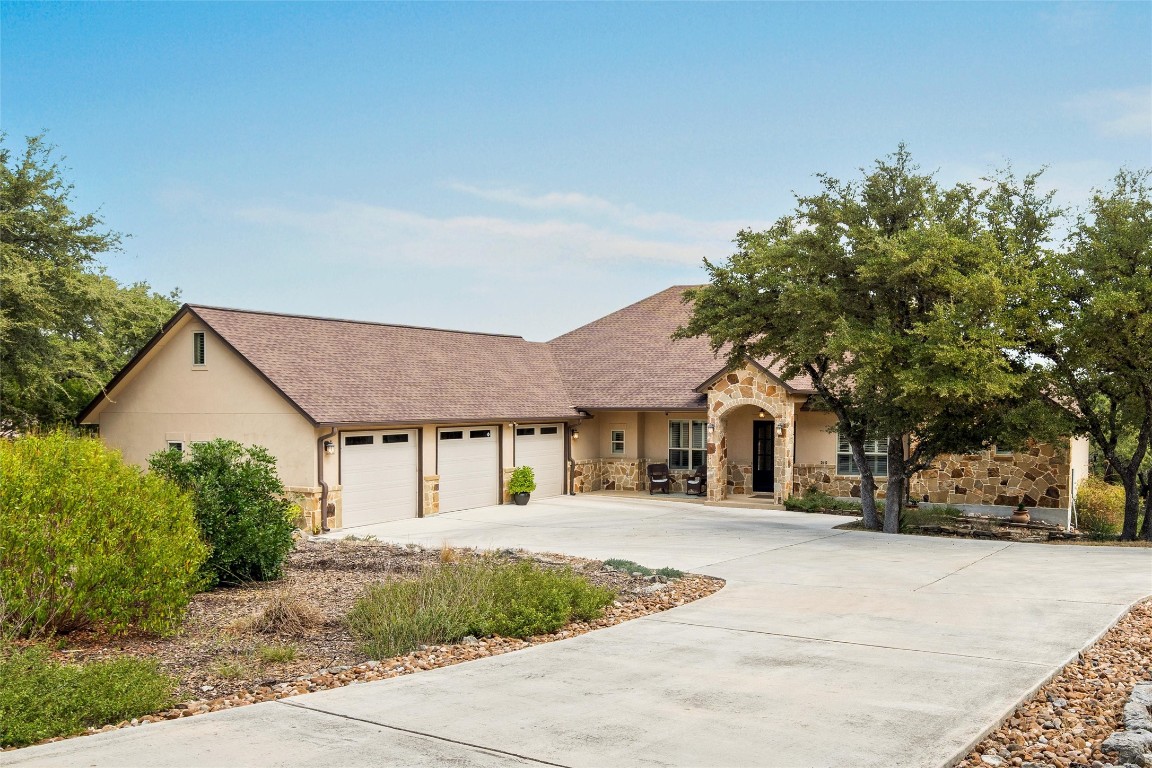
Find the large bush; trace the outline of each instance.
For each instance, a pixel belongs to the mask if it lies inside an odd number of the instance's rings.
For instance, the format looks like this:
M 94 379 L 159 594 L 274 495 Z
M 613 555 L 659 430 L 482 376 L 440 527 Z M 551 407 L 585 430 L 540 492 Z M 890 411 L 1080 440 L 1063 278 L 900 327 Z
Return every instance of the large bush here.
M 1080 482 L 1076 495 L 1076 505 L 1080 530 L 1094 537 L 1105 538 L 1117 536 L 1121 531 L 1124 519 L 1125 495 L 1122 487 L 1109 484 L 1096 476 L 1087 476 Z
M 421 645 L 454 642 L 470 634 L 526 637 L 555 631 L 573 620 L 592 620 L 615 598 L 613 591 L 596 586 L 569 570 L 545 569 L 526 562 L 510 563 L 490 559 L 459 564 L 443 564 L 423 570 L 415 580 L 389 582 L 371 586 L 348 614 L 348 622 L 363 651 L 374 658 L 381 659 L 410 652 Z
M 206 554 L 195 523 L 191 500 L 174 484 L 161 477 L 144 475 L 96 439 L 73 437 L 60 431 L 0 441 L 0 505 L 5 519 L 0 528 L 0 636 L 30 636 L 94 626 L 116 633 L 132 627 L 164 633 L 177 627 L 189 599 L 200 588 L 199 570 Z
M 159 671 L 156 662 L 130 658 L 124 658 L 106 662 L 92 662 L 81 666 L 65 665 L 52 661 L 45 650 L 35 648 L 22 651 L 14 650 L 5 658 L 0 658 L 0 746 L 22 746 L 48 738 L 79 733 L 86 727 L 111 724 L 164 709 L 173 702 L 174 680 Z
M 210 442 L 194 444 L 187 459 L 176 449 L 156 453 L 149 459 L 152 472 L 170 479 L 191 492 L 195 503 L 196 520 L 211 551 L 204 565 L 205 575 L 210 584 L 232 585 L 246 582 L 271 580 L 281 576 L 283 560 L 292 547 L 293 519 L 298 512 L 297 507 L 284 498 L 284 487 L 277 474 L 275 458 L 262 446 L 246 447 L 235 441 L 218 439 Z

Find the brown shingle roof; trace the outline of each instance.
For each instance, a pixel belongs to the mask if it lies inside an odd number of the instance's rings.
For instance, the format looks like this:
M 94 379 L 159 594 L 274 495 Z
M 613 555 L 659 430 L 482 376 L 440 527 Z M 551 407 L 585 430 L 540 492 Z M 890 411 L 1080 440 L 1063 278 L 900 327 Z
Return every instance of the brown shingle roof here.
M 683 292 L 693 286 L 674 286 L 548 342 L 574 405 L 581 408 L 675 409 L 704 408 L 707 397 L 694 390 L 725 367 L 725 356 L 712 354 L 707 339 L 699 338 L 672 341 L 670 335 L 689 320 L 692 307 L 682 302 Z M 810 381 L 796 379 L 785 383 L 797 391 L 811 391 Z M 761 364 L 778 376 L 779 365 Z
M 576 416 L 547 346 L 518 337 L 235 310 L 192 305 L 188 308 L 251 363 L 316 423 L 365 424 L 429 421 L 564 419 Z

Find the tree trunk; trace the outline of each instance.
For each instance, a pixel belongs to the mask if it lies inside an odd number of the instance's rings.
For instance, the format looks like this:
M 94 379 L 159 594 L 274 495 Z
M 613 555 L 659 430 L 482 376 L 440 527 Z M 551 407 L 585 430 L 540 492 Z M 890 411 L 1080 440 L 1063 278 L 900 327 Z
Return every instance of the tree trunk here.
M 1142 527 L 1140 533 L 1140 537 L 1147 541 L 1152 541 L 1152 468 L 1145 472 L 1141 481 L 1142 489 L 1144 496 L 1144 517 Z
M 906 486 L 904 449 L 902 436 L 889 437 L 887 456 L 888 468 L 885 503 L 884 526 L 884 533 L 899 533 L 901 525 L 901 515 L 903 508 Z
M 869 530 L 879 530 L 881 526 L 877 515 L 875 491 L 876 485 L 874 476 L 866 460 L 863 439 L 858 439 L 849 435 L 848 442 L 853 460 L 860 472 L 860 496 L 864 527 Z
M 1120 472 L 1125 492 L 1125 509 L 1123 527 L 1120 541 L 1135 541 L 1137 537 L 1137 526 L 1140 510 L 1140 503 L 1138 483 L 1138 473 L 1134 471 Z

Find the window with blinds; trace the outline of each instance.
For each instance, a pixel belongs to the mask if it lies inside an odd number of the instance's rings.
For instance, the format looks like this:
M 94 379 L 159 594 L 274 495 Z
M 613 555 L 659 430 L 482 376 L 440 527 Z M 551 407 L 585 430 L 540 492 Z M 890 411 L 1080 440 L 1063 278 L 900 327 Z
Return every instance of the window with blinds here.
M 669 457 L 668 464 L 671 469 L 694 469 L 706 463 L 706 436 L 707 422 L 700 420 L 671 420 L 669 424 Z
M 887 460 L 888 438 L 866 439 L 864 444 L 865 458 L 871 471 L 874 476 L 887 476 Z M 860 471 L 852 457 L 847 438 L 841 434 L 838 439 L 837 462 L 837 475 L 859 475 Z

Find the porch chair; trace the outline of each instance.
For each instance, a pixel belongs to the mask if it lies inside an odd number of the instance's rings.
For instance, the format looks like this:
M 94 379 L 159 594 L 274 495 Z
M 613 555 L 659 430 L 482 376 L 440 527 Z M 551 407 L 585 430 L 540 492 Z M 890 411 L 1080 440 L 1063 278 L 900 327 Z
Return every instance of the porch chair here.
M 686 478 L 686 493 L 690 495 L 705 496 L 707 488 L 707 466 L 702 464 L 697 467 L 694 473 Z
M 660 463 L 647 465 L 647 472 L 650 496 L 658 490 L 662 490 L 665 495 L 670 493 L 671 478 L 667 464 Z

